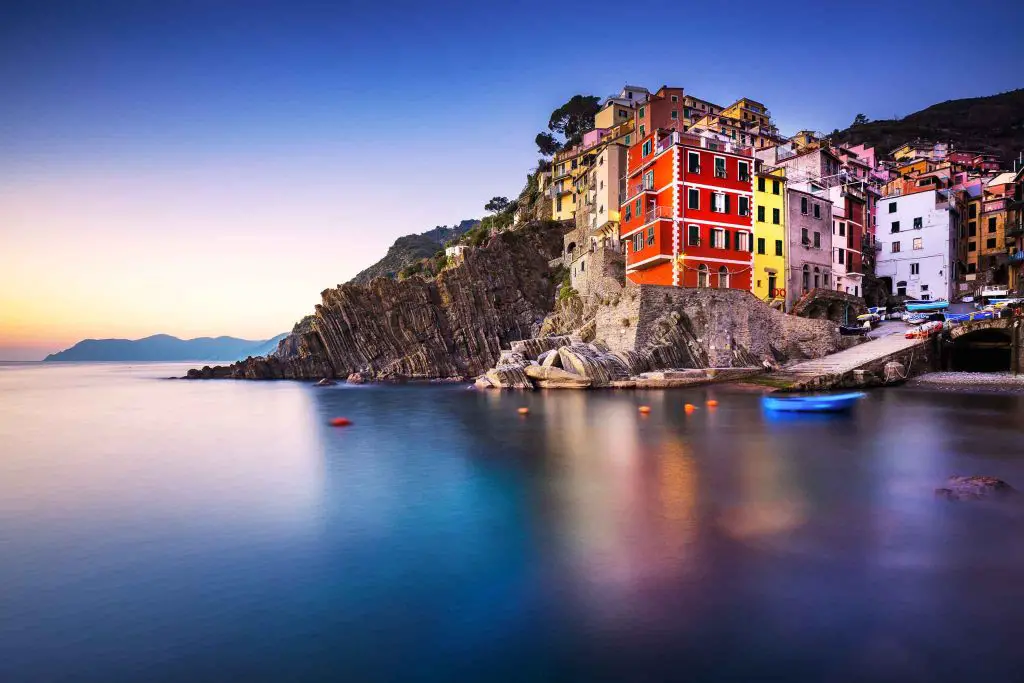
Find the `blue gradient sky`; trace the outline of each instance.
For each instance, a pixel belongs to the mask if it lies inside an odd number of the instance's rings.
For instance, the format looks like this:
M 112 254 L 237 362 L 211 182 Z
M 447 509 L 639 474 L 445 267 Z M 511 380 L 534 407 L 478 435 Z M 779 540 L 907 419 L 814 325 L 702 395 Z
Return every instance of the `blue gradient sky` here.
M 106 1 L 3 3 L 0 22 L 0 359 L 34 359 L 84 337 L 138 337 L 162 331 L 184 337 L 225 334 L 261 339 L 287 329 L 319 300 L 320 290 L 346 280 L 381 256 L 396 236 L 483 214 L 482 206 L 493 194 L 515 195 L 537 157 L 532 141 L 555 107 L 576 92 L 607 95 L 628 84 L 681 85 L 694 95 L 724 104 L 745 95 L 767 103 L 783 131 L 845 127 L 859 111 L 875 119 L 905 114 L 944 99 L 991 94 L 1024 85 L 1020 8 L 1006 2 L 850 3 L 647 3 L 626 13 L 620 3 L 521 3 L 502 9 L 491 3 L 363 3 Z

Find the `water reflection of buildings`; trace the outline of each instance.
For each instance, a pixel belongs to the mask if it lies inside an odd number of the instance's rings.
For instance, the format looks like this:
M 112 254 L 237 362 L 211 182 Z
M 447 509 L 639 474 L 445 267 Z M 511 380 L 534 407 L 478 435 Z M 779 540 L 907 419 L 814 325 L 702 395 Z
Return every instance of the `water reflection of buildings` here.
M 676 580 L 693 566 L 696 550 L 697 470 L 685 440 L 664 430 L 665 411 L 659 411 L 657 404 L 650 418 L 638 416 L 635 403 L 616 395 L 598 396 L 574 392 L 547 398 L 544 415 L 549 457 L 553 459 L 551 490 L 561 544 L 569 556 L 565 558 L 581 590 L 595 590 L 584 599 L 592 608 L 603 611 L 627 608 L 634 594 L 663 579 Z

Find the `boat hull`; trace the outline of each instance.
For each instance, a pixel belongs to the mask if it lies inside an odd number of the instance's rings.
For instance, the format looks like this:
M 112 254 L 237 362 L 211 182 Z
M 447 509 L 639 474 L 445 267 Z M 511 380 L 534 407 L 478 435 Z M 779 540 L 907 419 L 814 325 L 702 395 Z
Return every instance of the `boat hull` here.
M 843 412 L 851 410 L 865 394 L 860 392 L 821 396 L 817 395 L 786 397 L 777 397 L 767 396 L 762 399 L 762 406 L 768 410 L 782 412 Z

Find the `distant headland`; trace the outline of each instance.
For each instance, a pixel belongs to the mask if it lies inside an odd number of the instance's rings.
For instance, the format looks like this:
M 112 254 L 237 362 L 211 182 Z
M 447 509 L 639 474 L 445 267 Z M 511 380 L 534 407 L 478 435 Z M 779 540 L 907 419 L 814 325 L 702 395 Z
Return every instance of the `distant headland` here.
M 228 336 L 181 339 L 167 334 L 159 334 L 136 340 L 120 339 L 86 339 L 65 350 L 46 356 L 43 362 L 64 361 L 158 361 L 164 362 L 187 361 L 218 361 L 233 362 L 252 356 L 265 356 L 273 352 L 286 334 L 281 334 L 266 340 L 247 340 Z

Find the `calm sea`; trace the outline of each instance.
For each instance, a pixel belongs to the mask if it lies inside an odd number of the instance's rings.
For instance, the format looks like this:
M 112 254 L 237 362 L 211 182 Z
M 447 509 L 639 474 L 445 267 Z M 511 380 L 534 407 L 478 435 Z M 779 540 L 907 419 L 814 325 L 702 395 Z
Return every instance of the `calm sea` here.
M 872 394 L 850 418 L 776 420 L 762 413 L 757 395 L 719 389 L 641 393 L 496 393 L 446 386 L 315 388 L 303 383 L 171 382 L 186 366 L 86 364 L 0 365 L 0 681 L 356 681 L 779 680 L 858 681 L 1020 680 L 1024 665 L 1024 508 L 1007 504 L 949 504 L 931 494 L 950 474 L 990 474 L 1024 489 L 1023 399 L 892 390 Z M 349 429 L 327 426 L 335 415 L 352 419 Z

